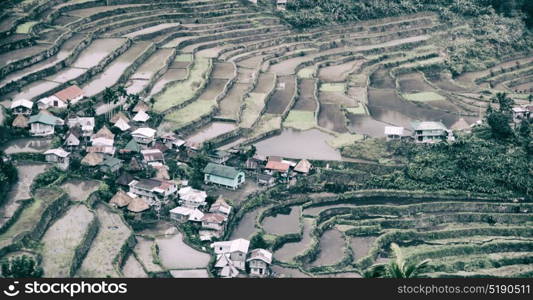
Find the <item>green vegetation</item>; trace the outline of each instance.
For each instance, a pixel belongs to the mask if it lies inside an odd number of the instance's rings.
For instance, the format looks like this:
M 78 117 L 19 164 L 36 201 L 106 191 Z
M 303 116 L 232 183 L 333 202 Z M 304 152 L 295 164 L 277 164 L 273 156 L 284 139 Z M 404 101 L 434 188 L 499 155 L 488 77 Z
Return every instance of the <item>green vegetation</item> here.
M 5 278 L 39 278 L 43 276 L 43 269 L 38 265 L 34 259 L 25 255 L 21 255 L 13 258 L 9 260 L 4 260 L 1 265 L 2 275 Z
M 396 243 L 392 243 L 390 247 L 392 252 L 394 253 L 394 258 L 390 263 L 386 264 L 377 265 L 373 266 L 369 272 L 365 272 L 365 277 L 369 277 L 398 278 L 415 278 L 419 276 L 424 270 L 427 266 L 430 261 L 429 259 L 424 260 L 418 263 L 406 262 L 402 254 L 400 247 Z
M 344 92 L 346 88 L 345 84 L 343 83 L 323 83 L 320 87 L 320 91 L 323 92 Z
M 208 115 L 216 108 L 216 102 L 209 100 L 197 100 L 188 105 L 165 116 L 164 120 L 172 122 L 171 127 L 175 130 L 187 125 Z
M 297 74 L 298 77 L 304 79 L 308 78 L 312 78 L 313 76 L 315 71 L 314 67 L 308 67 L 300 70 Z
M 368 139 L 364 140 L 358 141 L 348 146 L 342 147 L 341 152 L 343 156 L 358 159 L 373 161 L 378 162 L 383 160 L 387 160 L 392 158 L 392 152 L 393 142 L 389 143 L 382 139 Z
M 18 179 L 18 173 L 15 167 L 10 161 L 5 161 L 1 158 L 4 156 L 2 152 L 0 152 L 0 182 L 2 183 L 0 186 L 0 204 L 2 204 L 6 198 L 6 196 L 10 189 L 12 185 L 16 183 Z
M 331 147 L 336 148 L 341 148 L 352 144 L 363 139 L 363 136 L 358 134 L 344 133 L 342 134 L 336 134 L 334 138 L 332 139 L 327 141 L 327 142 Z
M 342 23 L 397 16 L 419 12 L 433 11 L 440 15 L 441 19 L 452 25 L 451 33 L 451 39 L 438 39 L 448 51 L 446 63 L 451 72 L 456 75 L 469 71 L 479 70 L 495 64 L 497 59 L 518 52 L 525 52 L 533 47 L 532 32 L 526 28 L 526 24 L 533 25 L 533 4 L 527 0 L 516 0 L 512 1 L 502 0 L 489 1 L 485 0 L 464 0 L 460 1 L 452 0 L 437 1 L 429 0 L 392 0 L 388 1 L 374 0 L 361 1 L 355 0 L 296 0 L 289 2 L 287 11 L 281 13 L 284 18 L 296 28 L 304 28 L 336 23 Z M 524 21 L 519 15 L 526 13 L 528 18 Z
M 402 96 L 409 101 L 420 102 L 443 101 L 447 100 L 446 99 L 446 98 L 434 92 L 420 92 L 422 93 L 404 94 Z
M 211 67 L 211 60 L 208 58 L 196 57 L 188 78 L 186 80 L 177 82 L 171 85 L 160 94 L 159 94 L 154 97 L 155 103 L 153 107 L 156 112 L 162 112 L 174 106 L 180 105 L 187 101 L 192 99 L 195 95 L 205 84 L 206 80 L 205 76 Z
M 16 29 L 16 33 L 19 34 L 29 34 L 34 25 L 35 25 L 39 22 L 32 21 L 31 22 L 27 22 L 19 25 Z
M 362 103 L 361 103 L 356 107 L 351 107 L 345 108 L 345 111 L 349 113 L 349 114 L 358 115 L 368 115 L 370 114 L 366 105 Z
M 244 100 L 245 106 L 244 110 L 242 112 L 240 127 L 245 128 L 251 128 L 255 122 L 259 117 L 264 108 L 267 94 L 261 93 L 249 93 L 249 96 Z
M 314 117 L 314 112 L 310 111 L 291 110 L 288 115 L 283 124 L 283 126 L 300 130 L 307 130 L 312 128 L 316 126 L 315 115 Z

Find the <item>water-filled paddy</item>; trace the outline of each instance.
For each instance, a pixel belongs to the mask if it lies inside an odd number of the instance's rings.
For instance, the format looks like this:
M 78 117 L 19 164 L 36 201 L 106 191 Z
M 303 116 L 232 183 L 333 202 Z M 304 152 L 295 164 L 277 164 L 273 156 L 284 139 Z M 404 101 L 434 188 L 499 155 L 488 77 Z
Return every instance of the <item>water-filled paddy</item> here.
M 305 131 L 298 131 L 291 129 L 284 129 L 280 135 L 274 136 L 261 141 L 255 144 L 258 154 L 267 156 L 269 155 L 280 156 L 288 158 L 301 159 L 334 160 L 341 160 L 340 152 L 327 144 L 327 141 L 333 138 L 333 136 L 316 129 L 313 129 Z M 301 146 L 305 144 L 305 148 Z
M 295 207 L 291 207 L 289 214 L 278 214 L 274 216 L 269 216 L 264 218 L 262 222 L 262 226 L 266 233 L 276 235 L 283 235 L 293 233 L 298 233 L 300 230 L 300 219 L 301 209 L 300 205 Z
M 237 126 L 233 123 L 225 122 L 211 122 L 206 126 L 191 134 L 187 139 L 188 141 L 196 143 L 200 143 L 236 129 Z
M 317 266 L 332 265 L 337 263 L 341 261 L 344 256 L 344 251 L 345 241 L 342 233 L 335 229 L 330 229 L 322 234 L 319 244 L 320 248 L 320 252 L 316 260 L 312 262 L 312 266 Z
M 303 218 L 303 233 L 302 238 L 300 241 L 292 243 L 286 243 L 279 249 L 274 252 L 274 258 L 280 261 L 285 262 L 289 262 L 295 257 L 304 253 L 307 248 L 311 245 L 312 240 L 310 234 L 312 229 L 313 219 L 309 218 Z

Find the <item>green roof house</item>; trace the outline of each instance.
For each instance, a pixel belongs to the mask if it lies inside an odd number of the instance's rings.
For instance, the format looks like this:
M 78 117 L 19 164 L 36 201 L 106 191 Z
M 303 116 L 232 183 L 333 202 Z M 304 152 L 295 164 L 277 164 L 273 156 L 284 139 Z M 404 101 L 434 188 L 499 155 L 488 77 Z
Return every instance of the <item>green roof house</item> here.
M 245 173 L 236 169 L 232 167 L 221 165 L 213 163 L 209 163 L 204 170 L 204 182 L 207 184 L 217 184 L 232 189 L 236 189 L 245 182 Z
M 31 127 L 30 130 L 31 134 L 35 136 L 44 136 L 53 135 L 55 132 L 55 126 L 60 126 L 65 124 L 63 120 L 52 115 L 47 113 L 40 112 L 39 114 L 31 116 L 28 123 L 29 123 Z
M 131 139 L 130 142 L 127 143 L 124 149 L 125 150 L 132 152 L 135 152 L 140 153 L 141 149 L 140 145 L 139 145 L 135 139 Z
M 109 173 L 113 173 L 118 171 L 122 166 L 122 160 L 112 157 L 107 157 L 100 165 L 100 169 L 104 172 Z

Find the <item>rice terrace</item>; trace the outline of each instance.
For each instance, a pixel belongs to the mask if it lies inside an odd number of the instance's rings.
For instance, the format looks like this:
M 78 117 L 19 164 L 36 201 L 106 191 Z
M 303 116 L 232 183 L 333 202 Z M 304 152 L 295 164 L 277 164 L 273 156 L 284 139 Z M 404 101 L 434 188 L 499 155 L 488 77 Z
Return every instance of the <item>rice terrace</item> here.
M 0 232 L 0 259 L 3 265 L 15 264 L 17 258 L 33 261 L 44 277 L 144 278 L 149 277 L 302 277 L 306 278 L 417 277 L 533 277 L 533 112 L 533 5 L 527 1 L 442 0 L 366 1 L 348 0 L 4 0 L 0 5 Z M 393 265 L 421 265 L 412 273 L 392 274 Z

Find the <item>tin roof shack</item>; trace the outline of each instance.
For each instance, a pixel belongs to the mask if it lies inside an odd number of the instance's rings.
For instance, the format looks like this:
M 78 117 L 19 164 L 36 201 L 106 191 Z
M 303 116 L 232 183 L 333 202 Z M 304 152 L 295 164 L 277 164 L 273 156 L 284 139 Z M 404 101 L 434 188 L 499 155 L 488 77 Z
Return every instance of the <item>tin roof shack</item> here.
M 513 122 L 516 124 L 520 123 L 523 120 L 532 118 L 533 105 L 525 105 L 521 106 L 516 106 L 512 108 L 512 112 Z
M 122 168 L 123 162 L 123 161 L 114 157 L 106 157 L 102 163 L 100 164 L 100 168 L 102 172 L 109 173 L 116 173 Z
M 424 121 L 426 122 L 417 122 L 413 123 L 413 129 L 415 142 L 420 143 L 434 143 L 444 141 L 449 141 L 453 140 L 453 133 L 449 130 L 440 122 Z
M 255 249 L 251 251 L 248 259 L 247 260 L 251 276 L 256 277 L 266 277 L 270 275 L 270 266 L 272 263 L 272 253 L 264 249 Z
M 61 148 L 57 148 L 55 149 L 51 149 L 47 151 L 44 153 L 46 161 L 49 162 L 53 163 L 59 168 L 63 170 L 67 170 L 69 166 L 70 160 L 69 155 L 70 157 L 70 153 L 66 151 Z
M 158 149 L 147 149 L 145 150 L 141 150 L 141 153 L 143 157 L 143 161 L 147 164 L 149 165 L 160 164 L 165 164 L 164 154 Z
M 14 115 L 24 115 L 28 116 L 31 115 L 33 106 L 33 102 L 25 99 L 20 99 L 12 102 L 11 107 L 10 105 L 11 113 Z
M 129 185 L 130 189 L 130 193 L 134 194 L 143 199 L 147 201 L 150 206 L 157 205 L 162 202 L 166 202 L 176 194 L 177 190 L 177 186 L 174 182 L 166 180 L 154 179 L 141 179 L 137 180 L 133 180 Z
M 209 163 L 204 169 L 204 182 L 209 185 L 210 183 L 220 185 L 234 190 L 236 189 L 245 182 L 245 173 L 236 169 L 232 167 L 221 165 L 213 163 Z
M 82 131 L 82 136 L 85 137 L 90 137 L 93 133 L 95 125 L 95 121 L 94 117 L 76 117 L 74 118 L 69 118 L 67 121 L 68 127 L 71 128 L 78 126 L 80 126 Z
M 206 240 L 210 240 L 213 238 L 221 238 L 224 234 L 227 218 L 223 215 L 219 213 L 205 213 L 201 220 L 202 227 L 199 233 L 200 235 L 200 239 L 205 241 Z
M 209 212 L 214 213 L 218 213 L 224 215 L 226 219 L 228 218 L 231 213 L 232 209 L 232 207 L 224 200 L 222 196 L 219 196 L 216 201 L 212 204 L 209 210 Z
M 225 241 L 212 243 L 211 246 L 217 256 L 215 268 L 219 269 L 219 276 L 224 277 L 236 277 L 241 269 L 243 272 L 245 269 L 246 258 L 250 242 L 244 239 L 238 239 L 230 241 Z
M 183 206 L 191 208 L 198 208 L 206 205 L 207 204 L 206 200 L 207 196 L 207 192 L 198 190 L 191 187 L 183 187 L 178 191 L 179 197 L 179 203 Z
M 47 136 L 55 134 L 55 127 L 65 125 L 63 120 L 52 115 L 46 112 L 41 111 L 39 114 L 31 116 L 28 123 L 30 124 L 30 133 L 34 136 Z
M 295 172 L 306 175 L 309 174 L 313 167 L 311 163 L 307 160 L 305 159 L 301 159 L 295 167 L 294 170 Z
M 384 131 L 387 141 L 394 140 L 399 140 L 405 137 L 405 131 L 404 127 L 389 126 L 385 126 Z
M 195 208 L 191 208 L 182 206 L 179 206 L 169 211 L 171 219 L 180 223 L 189 222 L 201 222 L 202 218 L 204 217 L 204 213 L 202 213 L 199 209 Z
M 139 144 L 144 145 L 148 145 L 154 142 L 155 138 L 156 130 L 155 130 L 151 128 L 143 127 L 144 128 L 139 128 L 132 133 L 132 136 Z

